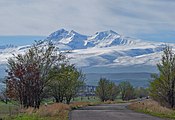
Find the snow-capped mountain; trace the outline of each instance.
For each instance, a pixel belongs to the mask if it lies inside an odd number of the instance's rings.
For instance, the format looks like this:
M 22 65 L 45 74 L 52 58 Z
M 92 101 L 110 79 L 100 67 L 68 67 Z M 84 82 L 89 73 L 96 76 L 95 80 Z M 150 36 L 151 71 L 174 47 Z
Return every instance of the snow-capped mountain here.
M 59 31 L 54 32 L 47 37 L 46 40 L 50 40 L 56 43 L 57 44 L 69 46 L 69 49 L 75 50 L 76 49 L 85 49 L 93 47 L 100 48 L 116 46 L 131 45 L 142 44 L 146 44 L 148 43 L 138 40 L 133 40 L 132 38 L 126 37 L 123 36 L 111 30 L 108 31 L 98 32 L 91 36 L 88 36 L 80 34 L 72 30 L 73 31 L 67 31 L 63 29 L 57 30 Z
M 45 39 L 48 40 L 53 40 L 51 41 L 55 42 L 55 44 L 65 45 L 70 46 L 67 48 L 72 49 L 82 49 L 87 47 L 84 45 L 84 43 L 87 38 L 87 36 L 83 35 L 80 34 L 72 30 L 71 32 L 70 30 L 70 32 L 63 29 L 61 29 L 57 31 L 49 35 L 50 36 Z
M 100 47 L 100 48 L 104 47 L 108 47 L 122 45 L 130 45 L 135 44 L 139 41 L 133 41 L 128 38 L 129 39 L 127 39 L 115 32 L 111 30 L 108 31 L 98 32 L 94 35 L 89 37 L 86 41 L 86 46 L 87 44 L 92 45 L 89 47 Z
M 138 71 L 140 71 L 140 69 L 145 72 L 152 72 L 144 69 L 145 67 L 143 66 L 147 66 L 147 68 L 154 68 L 154 73 L 155 71 L 155 66 L 159 61 L 161 57 L 163 48 L 164 48 L 166 43 L 145 41 L 128 37 L 123 36 L 111 30 L 107 31 L 98 32 L 93 35 L 89 36 L 83 35 L 78 33 L 74 31 L 67 31 L 63 29 L 61 29 L 57 31 L 49 35 L 50 36 L 46 38 L 46 40 L 50 40 L 54 42 L 57 46 L 59 46 L 65 50 L 67 49 L 71 51 L 68 56 L 72 58 L 70 62 L 74 63 L 81 68 L 88 69 L 87 71 L 91 71 L 92 67 L 94 71 L 98 71 L 102 72 L 106 71 L 111 72 L 116 72 L 116 68 L 120 68 L 119 67 L 128 69 L 128 67 L 132 66 L 139 67 Z M 168 44 L 174 48 L 175 48 L 175 44 Z M 100 68 L 104 68 L 104 70 L 102 69 Z
M 87 72 L 123 72 L 121 71 L 133 72 L 133 67 L 136 71 L 149 72 L 156 71 L 155 66 L 159 61 L 161 57 L 162 53 L 162 49 L 165 47 L 165 43 L 161 43 L 145 41 L 131 38 L 123 36 L 111 30 L 107 31 L 98 32 L 90 36 L 80 34 L 74 31 L 68 31 L 61 29 L 55 32 L 54 32 L 47 37 L 44 41 L 51 41 L 62 51 L 66 50 L 70 51 L 68 55 L 71 59 L 71 62 L 75 64 Z M 31 46 L 29 45 L 27 46 L 9 47 L 0 49 L 0 63 L 5 65 L 7 58 L 12 56 L 12 53 L 23 53 Z M 175 44 L 168 44 L 174 48 L 175 50 Z
M 70 62 L 73 63 L 84 71 L 87 75 L 88 80 L 87 83 L 90 84 L 97 84 L 98 80 L 106 73 L 115 76 L 121 76 L 117 74 L 123 73 L 121 74 L 125 73 L 128 78 L 112 77 L 108 79 L 123 81 L 124 79 L 128 80 L 132 75 L 138 75 L 138 73 L 141 73 L 139 78 L 135 79 L 134 77 L 133 81 L 136 80 L 134 84 L 140 83 L 138 81 L 143 79 L 148 82 L 149 76 L 147 73 L 157 72 L 156 65 L 161 59 L 162 51 L 165 46 L 165 43 L 158 42 L 142 41 L 144 40 L 135 39 L 121 35 L 112 30 L 106 31 L 98 32 L 92 35 L 83 35 L 74 31 L 69 31 L 61 29 L 55 32 L 54 32 L 44 39 L 44 41 L 51 41 L 62 51 L 69 51 L 67 55 L 70 59 Z M 1 78 L 4 75 L 7 61 L 7 58 L 12 57 L 12 54 L 25 53 L 29 49 L 31 45 L 17 46 L 12 46 L 9 45 L 5 46 L 0 46 L 0 74 Z M 175 53 L 175 44 L 167 44 L 173 47 Z M 132 73 L 129 77 L 128 73 Z M 142 75 L 145 73 L 146 77 Z M 110 77 L 109 75 L 106 77 Z

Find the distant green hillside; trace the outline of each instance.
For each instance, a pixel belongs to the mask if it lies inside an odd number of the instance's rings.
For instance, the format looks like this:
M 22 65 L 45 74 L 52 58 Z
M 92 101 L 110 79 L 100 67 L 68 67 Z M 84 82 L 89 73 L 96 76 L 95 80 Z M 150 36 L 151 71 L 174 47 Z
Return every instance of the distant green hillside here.
M 87 77 L 86 83 L 89 85 L 97 85 L 98 81 L 101 77 L 104 77 L 113 81 L 118 84 L 119 83 L 123 81 L 128 81 L 135 86 L 137 86 L 148 87 L 149 83 L 149 82 L 151 79 L 151 73 L 90 73 L 86 74 L 86 79 Z

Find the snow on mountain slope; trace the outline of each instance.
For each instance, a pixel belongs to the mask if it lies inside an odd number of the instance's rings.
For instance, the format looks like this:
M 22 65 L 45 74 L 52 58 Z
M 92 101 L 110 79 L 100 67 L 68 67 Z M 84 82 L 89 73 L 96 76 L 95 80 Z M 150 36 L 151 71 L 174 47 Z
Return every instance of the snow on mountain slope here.
M 129 39 L 126 39 L 122 36 L 115 32 L 111 30 L 108 31 L 98 32 L 94 35 L 89 37 L 87 41 L 86 40 L 86 44 L 90 44 L 94 47 L 109 47 L 119 45 L 128 45 L 137 44 L 135 43 L 140 41 L 133 41 Z
M 55 42 L 57 44 L 64 44 L 72 48 L 73 49 L 81 49 L 86 48 L 84 45 L 84 43 L 87 38 L 87 36 L 83 35 L 80 34 L 72 30 L 71 32 L 70 30 L 70 32 L 63 29 L 61 29 L 57 31 L 49 35 L 50 36 L 45 39 L 47 40 L 51 40 Z
M 155 65 L 160 60 L 162 53 L 162 47 L 160 46 L 127 46 L 129 47 L 123 46 L 112 46 L 114 47 L 100 48 L 92 48 L 81 50 L 73 50 L 69 55 L 72 59 L 70 60 L 78 66 L 80 67 L 99 66 L 109 66 L 113 67 L 115 66 L 122 65 L 124 66 L 138 64 Z
M 77 49 L 85 49 L 93 47 L 101 48 L 115 46 L 127 45 L 146 44 L 150 44 L 150 43 L 138 40 L 133 39 L 128 37 L 125 37 L 111 30 L 107 31 L 97 32 L 96 34 L 89 36 L 83 35 L 76 32 L 72 30 L 73 31 L 67 31 L 63 29 L 57 30 L 59 31 L 54 32 L 47 37 L 46 40 L 50 40 L 54 42 L 56 43 L 54 44 L 63 44 L 70 47 L 70 48 L 74 50 Z
M 149 67 L 155 66 L 160 60 L 162 53 L 163 48 L 166 47 L 164 43 L 151 42 L 139 40 L 127 37 L 125 37 L 111 30 L 108 31 L 98 32 L 93 35 L 89 36 L 80 34 L 72 30 L 73 31 L 67 31 L 63 29 L 57 30 L 59 31 L 54 32 L 48 36 L 45 40 L 46 41 L 52 41 L 61 51 L 68 50 L 70 51 L 68 55 L 71 59 L 71 62 L 75 64 L 79 67 L 84 69 L 88 68 L 92 73 L 91 69 L 92 67 L 95 71 L 97 67 L 99 71 L 107 71 L 111 72 L 111 69 L 116 69 L 124 67 L 127 68 L 130 66 L 129 70 L 134 67 L 138 66 L 143 69 L 144 72 L 152 72 L 150 71 L 146 71 L 146 70 L 150 70 Z M 0 63 L 3 64 L 7 62 L 7 58 L 11 57 L 13 52 L 14 53 L 24 53 L 31 46 L 29 45 L 27 46 L 9 47 L 2 49 L 0 49 Z M 173 47 L 174 51 L 175 49 L 175 45 L 173 44 L 168 44 Z M 147 66 L 146 67 L 145 71 L 143 66 Z

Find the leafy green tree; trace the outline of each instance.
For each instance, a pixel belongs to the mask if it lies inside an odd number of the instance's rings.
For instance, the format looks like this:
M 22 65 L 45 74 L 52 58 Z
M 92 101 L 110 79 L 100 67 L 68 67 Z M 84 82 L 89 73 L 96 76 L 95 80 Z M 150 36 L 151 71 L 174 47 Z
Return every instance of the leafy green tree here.
M 83 87 L 84 83 L 85 77 L 83 73 L 76 68 L 75 67 L 74 65 L 69 65 L 65 68 L 67 68 L 67 72 L 68 74 L 66 78 L 66 84 L 67 82 L 66 86 L 67 90 L 66 88 L 65 99 L 67 104 L 69 104 L 72 98 L 75 97 L 79 90 L 82 85 Z
M 64 70 L 60 69 L 60 67 L 55 67 L 51 69 L 49 73 L 49 78 L 51 82 L 50 82 L 48 86 L 45 90 L 45 93 L 49 94 L 49 96 L 54 97 L 54 98 L 56 101 L 57 102 L 63 102 L 64 98 L 65 86 L 64 86 L 66 82 L 64 80 L 63 71 Z
M 175 102 L 175 54 L 173 52 L 171 47 L 167 46 L 166 47 L 162 56 L 161 63 L 157 64 L 157 67 L 159 71 L 159 74 L 153 74 L 152 76 L 154 80 L 151 82 L 150 83 L 150 95 L 153 99 L 157 101 L 163 105 L 167 106 L 168 107 L 174 108 Z
M 77 93 L 80 87 L 84 85 L 84 80 L 85 78 L 83 73 L 76 68 L 75 67 L 74 65 L 70 65 L 67 63 L 62 65 L 58 67 L 55 67 L 50 71 L 51 81 L 49 85 L 50 90 L 50 94 L 55 98 L 56 102 L 63 102 L 64 99 L 68 105 L 69 104 L 71 100 Z
M 125 81 L 123 83 L 122 81 L 119 85 L 120 93 L 123 101 L 126 101 L 127 99 L 127 101 L 132 99 L 135 98 L 135 92 L 134 87 L 129 83 L 131 82 Z
M 108 89 L 109 93 L 109 100 L 114 101 L 119 93 L 119 89 L 118 88 L 115 84 L 114 82 L 110 82 L 108 88 L 109 86 L 109 91 Z
M 8 59 L 8 71 L 7 69 L 8 76 L 6 81 L 7 93 L 8 97 L 13 98 L 11 99 L 19 100 L 21 105 L 25 107 L 32 107 L 39 108 L 42 97 L 43 91 L 48 84 L 49 83 L 48 74 L 51 68 L 56 64 L 60 64 L 65 58 L 65 56 L 58 52 L 56 50 L 55 46 L 50 42 L 46 43 L 41 41 L 36 43 L 23 54 L 18 54 L 13 56 L 12 58 Z
M 98 85 L 96 89 L 96 95 L 102 100 L 100 101 L 104 101 L 108 100 L 108 91 L 107 93 L 108 88 L 109 80 L 108 80 L 105 78 L 101 78 L 99 82 L 98 81 Z
M 111 81 L 106 79 L 107 78 L 101 78 L 96 89 L 96 95 L 102 100 L 100 101 L 105 101 L 110 100 L 114 101 L 119 92 L 118 88 L 115 84 L 115 83 Z

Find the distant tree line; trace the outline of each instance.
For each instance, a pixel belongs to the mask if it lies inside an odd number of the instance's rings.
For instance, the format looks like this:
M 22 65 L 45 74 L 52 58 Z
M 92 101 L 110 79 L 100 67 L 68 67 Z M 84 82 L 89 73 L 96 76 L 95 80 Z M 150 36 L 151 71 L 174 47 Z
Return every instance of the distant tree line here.
M 109 101 L 107 100 L 113 101 L 118 97 L 119 97 L 124 101 L 128 101 L 132 99 L 147 97 L 148 95 L 148 91 L 147 89 L 142 87 L 138 87 L 134 88 L 130 83 L 131 82 L 125 81 L 122 82 L 118 85 L 117 85 L 113 82 L 105 78 L 101 78 L 96 89 L 96 94 L 100 99 L 102 101 Z

